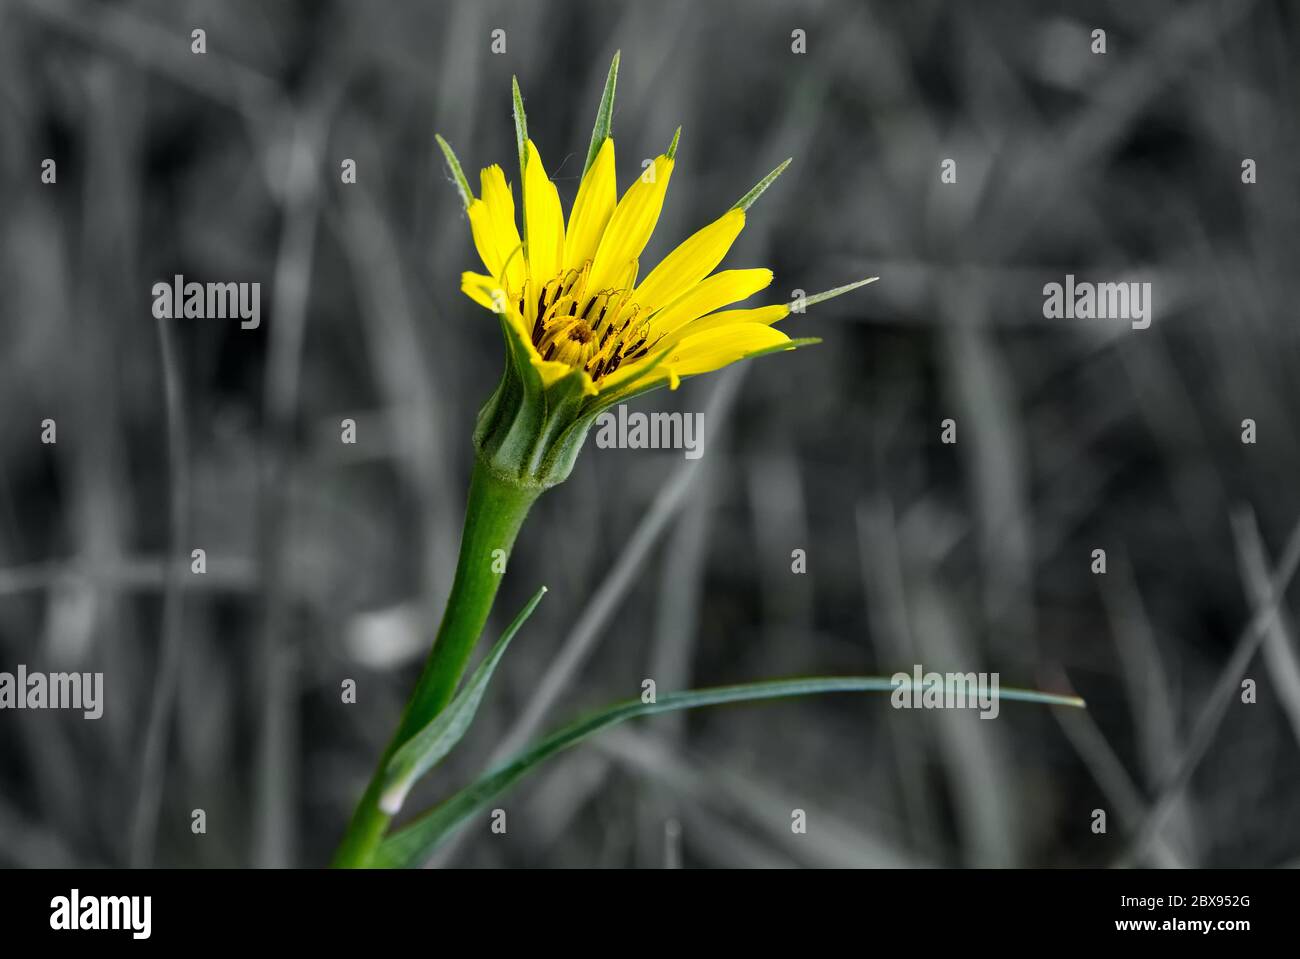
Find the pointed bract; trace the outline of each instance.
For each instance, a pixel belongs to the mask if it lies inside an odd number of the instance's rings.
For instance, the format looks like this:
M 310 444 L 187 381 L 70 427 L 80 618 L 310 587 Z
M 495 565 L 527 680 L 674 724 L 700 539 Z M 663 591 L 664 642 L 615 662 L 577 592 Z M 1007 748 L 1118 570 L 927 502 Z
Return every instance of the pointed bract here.
M 474 196 L 459 161 L 451 147 L 446 140 L 436 133 L 435 138 L 451 171 L 453 179 L 465 209 L 468 210 Z
M 792 161 L 792 158 L 787 158 L 761 180 L 747 193 L 733 205 L 732 209 L 747 211 L 753 204 L 781 174 Z
M 595 161 L 601 146 L 611 133 L 612 115 L 621 51 L 616 51 L 610 66 L 599 106 L 586 160 L 583 169 L 584 177 Z
M 528 140 L 527 121 L 521 93 L 516 76 L 512 76 L 512 97 L 517 149 L 522 179 L 526 158 L 526 144 Z
M 800 301 L 793 301 L 789 304 L 792 308 L 797 304 L 801 304 L 804 308 L 821 303 L 876 281 L 880 277 L 870 277 L 804 298 Z

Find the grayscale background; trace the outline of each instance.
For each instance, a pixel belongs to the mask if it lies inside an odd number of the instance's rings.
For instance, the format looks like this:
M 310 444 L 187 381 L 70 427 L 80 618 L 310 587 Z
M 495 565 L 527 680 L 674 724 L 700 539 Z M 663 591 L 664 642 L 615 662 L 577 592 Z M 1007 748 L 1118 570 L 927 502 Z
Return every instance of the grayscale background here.
M 343 3 L 0 0 L 0 669 L 104 671 L 106 715 L 0 712 L 0 863 L 7 865 L 324 865 L 396 719 L 436 626 L 454 566 L 476 411 L 495 385 L 503 355 L 494 319 L 459 294 L 459 274 L 477 260 L 432 135 L 446 135 L 468 168 L 514 161 L 509 78 L 518 73 L 533 134 L 569 203 L 609 60 L 623 50 L 614 130 L 623 185 L 683 125 L 678 166 L 651 254 L 711 220 L 786 156 L 795 163 L 757 205 L 728 263 L 776 270 L 769 303 L 878 273 L 881 282 L 786 322 L 825 344 L 643 398 L 638 409 L 706 410 L 706 455 L 587 448 L 570 480 L 541 499 L 519 541 L 488 634 L 494 637 L 542 582 L 551 592 L 512 648 L 468 739 L 410 801 L 413 810 L 467 782 L 503 749 L 657 680 L 660 691 L 784 676 L 996 669 L 1005 684 L 1080 692 L 1086 713 L 1004 703 L 1001 717 L 892 711 L 885 696 L 845 696 L 722 709 L 633 723 L 557 760 L 505 798 L 507 836 L 474 821 L 438 861 L 472 866 L 1285 865 L 1300 856 L 1300 656 L 1287 589 L 1280 615 L 1247 630 L 1299 520 L 1297 8 L 1284 2 L 541 2 Z M 1154 284 L 1153 326 L 1042 318 L 1042 286 L 1066 275 Z M 153 320 L 150 287 L 177 272 L 197 281 L 261 281 L 264 322 Z M 339 444 L 341 418 L 357 419 L 358 445 Z M 188 573 L 192 548 L 207 550 L 207 575 Z M 42 419 L 58 421 L 58 445 L 38 442 Z M 190 54 L 191 28 L 207 30 L 208 54 Z M 43 158 L 58 160 L 57 185 L 39 183 Z M 958 421 L 957 446 L 938 442 L 945 417 Z M 507 30 L 507 54 L 489 53 L 490 30 Z M 357 160 L 359 183 L 339 183 L 342 159 Z M 1090 573 L 1092 549 L 1107 549 L 1107 575 Z M 807 811 L 808 835 L 791 835 L 792 809 Z M 942 159 L 957 160 L 958 183 L 940 184 Z M 1107 30 L 1107 54 L 1090 53 L 1092 28 Z M 1241 678 L 1257 682 L 1258 703 L 1240 703 Z M 1107 835 L 1090 831 L 1093 809 L 1109 811 Z M 1258 444 L 1241 444 L 1242 419 L 1257 421 Z M 1258 184 L 1240 182 L 1244 157 L 1258 162 Z M 207 811 L 207 835 L 190 834 L 194 808 Z M 357 680 L 358 704 L 339 702 L 345 678 Z M 794 548 L 807 550 L 808 574 L 791 574 Z M 790 52 L 793 29 L 807 30 L 807 55 Z

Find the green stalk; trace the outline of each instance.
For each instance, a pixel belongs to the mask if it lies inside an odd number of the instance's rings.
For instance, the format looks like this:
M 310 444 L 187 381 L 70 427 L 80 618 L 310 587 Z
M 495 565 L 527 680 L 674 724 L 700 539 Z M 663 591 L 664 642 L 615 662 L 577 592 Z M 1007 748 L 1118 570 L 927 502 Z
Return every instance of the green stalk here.
M 443 618 L 424 668 L 393 737 L 382 756 L 351 821 L 333 862 L 336 867 L 369 867 L 391 819 L 378 807 L 386 766 L 395 752 L 442 711 L 454 694 L 489 615 L 502 574 L 494 571 L 494 551 L 502 549 L 508 558 L 519 529 L 542 488 L 518 485 L 492 471 L 477 458 L 470 486 L 457 569 Z

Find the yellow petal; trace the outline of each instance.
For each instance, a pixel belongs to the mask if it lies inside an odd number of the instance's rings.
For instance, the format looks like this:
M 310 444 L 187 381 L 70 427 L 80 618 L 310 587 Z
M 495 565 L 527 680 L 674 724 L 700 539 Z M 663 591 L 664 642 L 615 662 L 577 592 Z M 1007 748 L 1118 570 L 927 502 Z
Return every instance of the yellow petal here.
M 557 189 L 547 176 L 539 153 L 534 143 L 530 139 L 526 145 L 526 157 L 524 179 L 525 224 L 528 241 L 527 245 L 529 274 L 537 284 L 545 283 L 560 272 L 565 238 L 563 216 Z
M 490 263 L 480 247 L 480 254 L 489 270 L 496 277 L 505 269 L 507 283 L 511 291 L 519 289 L 526 275 L 525 265 L 522 258 L 516 252 L 522 244 L 516 223 L 513 194 L 500 165 L 491 165 L 481 172 L 482 201 L 486 207 L 486 230 L 495 251 L 495 264 Z M 473 203 L 471 205 L 471 226 L 474 222 Z M 478 245 L 478 230 L 474 237 Z
M 725 270 L 705 279 L 652 317 L 651 324 L 656 333 L 668 334 L 676 331 L 702 316 L 720 308 L 742 300 L 767 287 L 774 276 L 769 269 Z
M 672 351 L 665 362 L 675 375 L 683 377 L 713 371 L 755 353 L 791 341 L 785 333 L 771 326 L 762 323 L 744 322 L 711 329 L 685 337 Z
M 504 298 L 504 291 L 500 291 L 499 283 L 495 277 L 466 270 L 462 275 L 462 291 L 475 302 L 489 310 L 498 313 L 506 301 L 502 298 L 499 303 L 493 298 L 493 292 L 499 290 Z
M 585 262 L 593 258 L 617 202 L 613 139 L 607 137 L 599 151 L 595 160 L 582 181 L 569 218 L 564 255 L 564 269 L 580 269 Z
M 633 299 L 645 310 L 655 310 L 674 301 L 710 274 L 726 255 L 745 223 L 745 212 L 734 208 L 686 240 L 656 266 L 636 290 Z
M 538 371 L 541 377 L 544 388 L 548 388 L 560 379 L 574 372 L 574 368 L 563 362 L 542 360 L 540 356 L 534 356 L 531 363 Z M 584 392 L 589 395 L 595 395 L 597 390 L 585 371 L 580 371 L 583 379 Z
M 597 249 L 587 287 L 590 292 L 612 288 L 614 278 L 622 273 L 630 261 L 638 259 L 654 229 L 661 211 L 665 194 L 675 162 L 661 155 L 630 186 L 614 210 Z
M 480 199 L 473 199 L 467 210 L 474 244 L 484 266 L 492 276 L 499 274 L 502 262 L 502 258 L 498 250 L 497 238 L 493 230 L 489 211 L 486 203 Z
M 619 273 L 616 273 L 613 279 L 613 286 L 617 289 L 631 289 L 636 283 L 639 267 L 639 259 L 633 259 L 625 265 L 623 270 Z
M 647 376 L 638 386 L 668 380 L 672 389 L 676 389 L 679 377 L 712 371 L 758 351 L 790 341 L 787 335 L 763 322 L 749 322 L 733 319 L 738 315 L 760 315 L 761 309 L 726 311 L 734 318 L 724 325 L 669 338 L 662 342 L 645 357 L 635 362 L 621 367 L 612 375 L 601 380 L 600 389 L 604 392 L 611 391 L 634 379 Z M 652 364 L 656 365 L 648 375 L 644 370 Z M 778 308 L 767 307 L 763 309 L 770 311 Z
M 678 330 L 678 340 L 713 329 L 747 323 L 769 326 L 779 321 L 788 315 L 790 309 L 786 303 L 746 309 L 728 310 L 710 314 L 697 319 Z

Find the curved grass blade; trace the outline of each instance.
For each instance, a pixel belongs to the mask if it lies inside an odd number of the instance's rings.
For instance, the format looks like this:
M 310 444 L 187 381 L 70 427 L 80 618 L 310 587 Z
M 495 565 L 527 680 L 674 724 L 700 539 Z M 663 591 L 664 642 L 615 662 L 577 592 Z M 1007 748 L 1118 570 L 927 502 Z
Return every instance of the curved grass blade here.
M 890 692 L 896 689 L 891 677 L 820 677 L 761 682 L 666 694 L 653 703 L 631 700 L 615 704 L 578 720 L 553 733 L 435 807 L 413 823 L 387 838 L 376 853 L 374 866 L 400 868 L 419 866 L 456 827 L 484 808 L 546 759 L 579 743 L 599 731 L 634 718 L 668 712 L 731 703 L 839 692 Z M 1085 706 L 1082 698 L 1025 690 L 1002 688 L 998 695 L 999 700 L 1020 701 L 1079 707 Z
M 397 751 L 387 766 L 379 806 L 389 816 L 399 811 L 411 787 L 453 749 L 471 725 L 494 671 L 514 636 L 535 609 L 548 588 L 542 586 L 508 627 L 484 660 L 448 706 Z
M 616 51 L 610 66 L 601 99 L 583 172 L 583 178 L 594 162 L 605 139 L 609 137 L 612 124 L 612 115 L 621 51 Z

